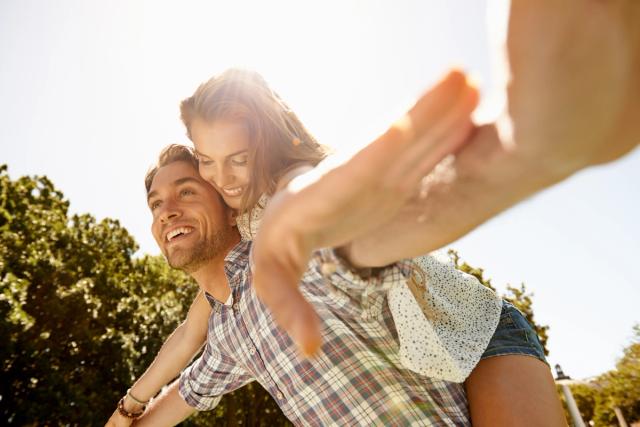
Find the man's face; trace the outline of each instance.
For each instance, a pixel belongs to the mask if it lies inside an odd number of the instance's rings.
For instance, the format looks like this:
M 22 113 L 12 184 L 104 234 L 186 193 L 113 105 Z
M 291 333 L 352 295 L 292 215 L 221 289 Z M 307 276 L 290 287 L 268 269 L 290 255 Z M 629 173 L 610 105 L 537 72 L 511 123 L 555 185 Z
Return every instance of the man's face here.
M 152 233 L 162 252 L 172 267 L 181 269 L 191 273 L 197 270 L 205 263 L 217 257 L 224 257 L 233 244 L 238 240 L 237 230 L 232 227 L 233 221 L 230 210 L 226 208 L 214 188 L 203 180 L 196 169 L 189 162 L 177 161 L 158 169 L 148 193 L 148 205 L 153 215 Z

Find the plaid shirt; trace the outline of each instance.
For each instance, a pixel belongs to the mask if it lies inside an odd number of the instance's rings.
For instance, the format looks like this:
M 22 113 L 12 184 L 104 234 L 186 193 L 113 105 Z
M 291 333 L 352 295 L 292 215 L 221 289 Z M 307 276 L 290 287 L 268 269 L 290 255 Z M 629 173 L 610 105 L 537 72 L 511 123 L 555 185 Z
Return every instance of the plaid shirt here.
M 201 410 L 213 409 L 222 396 L 256 379 L 275 398 L 284 414 L 296 425 L 324 426 L 329 425 L 369 426 L 376 425 L 426 425 L 451 426 L 470 425 L 466 396 L 462 384 L 430 379 L 403 368 L 398 357 L 398 341 L 386 298 L 386 290 L 394 281 L 406 280 L 407 271 L 399 263 L 366 280 L 353 273 L 329 249 L 316 252 L 301 283 L 301 291 L 317 310 L 322 323 L 323 344 L 318 355 L 310 359 L 300 358 L 295 345 L 285 332 L 276 325 L 268 309 L 258 300 L 252 287 L 249 260 L 250 242 L 240 242 L 225 258 L 225 268 L 234 301 L 233 306 L 226 306 L 208 295 L 212 310 L 208 325 L 208 338 L 203 354 L 180 376 L 180 394 L 189 405 Z

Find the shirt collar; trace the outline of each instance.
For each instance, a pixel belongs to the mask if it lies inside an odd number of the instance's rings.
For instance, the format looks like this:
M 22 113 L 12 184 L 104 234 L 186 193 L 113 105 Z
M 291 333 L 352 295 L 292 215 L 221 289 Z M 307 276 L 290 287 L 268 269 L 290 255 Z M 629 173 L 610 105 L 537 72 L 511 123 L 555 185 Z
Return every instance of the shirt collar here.
M 240 241 L 237 245 L 232 248 L 225 258 L 224 264 L 225 272 L 228 278 L 232 278 L 237 271 L 245 269 L 249 263 L 249 255 L 251 247 L 251 241 Z
M 232 279 L 237 273 L 245 268 L 248 264 L 251 245 L 251 241 L 241 241 L 229 251 L 225 258 L 224 263 L 225 274 L 226 274 L 231 290 L 232 298 L 235 300 L 237 296 L 233 296 L 235 286 L 238 282 Z M 220 307 L 225 305 L 225 304 L 217 300 L 205 290 L 205 296 L 211 306 L 216 312 L 220 310 Z

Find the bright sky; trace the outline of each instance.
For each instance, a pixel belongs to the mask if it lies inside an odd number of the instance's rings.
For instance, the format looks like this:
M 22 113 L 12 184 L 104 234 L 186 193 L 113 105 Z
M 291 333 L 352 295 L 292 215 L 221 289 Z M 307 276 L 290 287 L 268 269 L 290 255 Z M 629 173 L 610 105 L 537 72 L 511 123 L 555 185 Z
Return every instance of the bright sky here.
M 335 147 L 351 149 L 371 139 L 411 104 L 418 94 L 453 64 L 475 73 L 485 94 L 493 92 L 486 27 L 486 1 L 408 2 L 363 1 L 177 2 L 116 0 L 107 2 L 79 0 L 50 1 L 6 0 L 0 2 L 0 162 L 8 163 L 11 176 L 47 174 L 71 201 L 72 211 L 119 219 L 141 245 L 141 252 L 158 253 L 149 231 L 150 218 L 144 201 L 143 175 L 161 148 L 172 142 L 188 143 L 178 116 L 178 102 L 193 92 L 199 83 L 230 66 L 246 66 L 261 72 L 321 141 Z M 635 271 L 640 250 L 640 150 L 620 162 L 587 171 L 509 211 L 453 245 L 470 264 L 483 267 L 499 289 L 522 282 L 535 293 L 534 306 L 539 321 L 550 325 L 550 363 L 560 363 L 567 374 L 580 379 L 610 370 L 631 336 L 632 325 L 640 320 L 640 289 Z

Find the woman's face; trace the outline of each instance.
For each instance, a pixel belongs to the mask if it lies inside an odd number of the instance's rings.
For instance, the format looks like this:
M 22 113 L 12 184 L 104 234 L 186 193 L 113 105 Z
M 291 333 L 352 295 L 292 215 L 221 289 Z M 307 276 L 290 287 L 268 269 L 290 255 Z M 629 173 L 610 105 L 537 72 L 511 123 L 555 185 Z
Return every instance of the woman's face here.
M 247 189 L 250 178 L 248 167 L 248 159 L 249 139 L 247 131 L 241 122 L 232 120 L 217 120 L 210 123 L 196 117 L 191 126 L 191 137 L 195 147 L 199 161 L 199 173 L 203 178 L 215 187 L 229 207 L 236 209 L 240 208 L 242 197 Z

